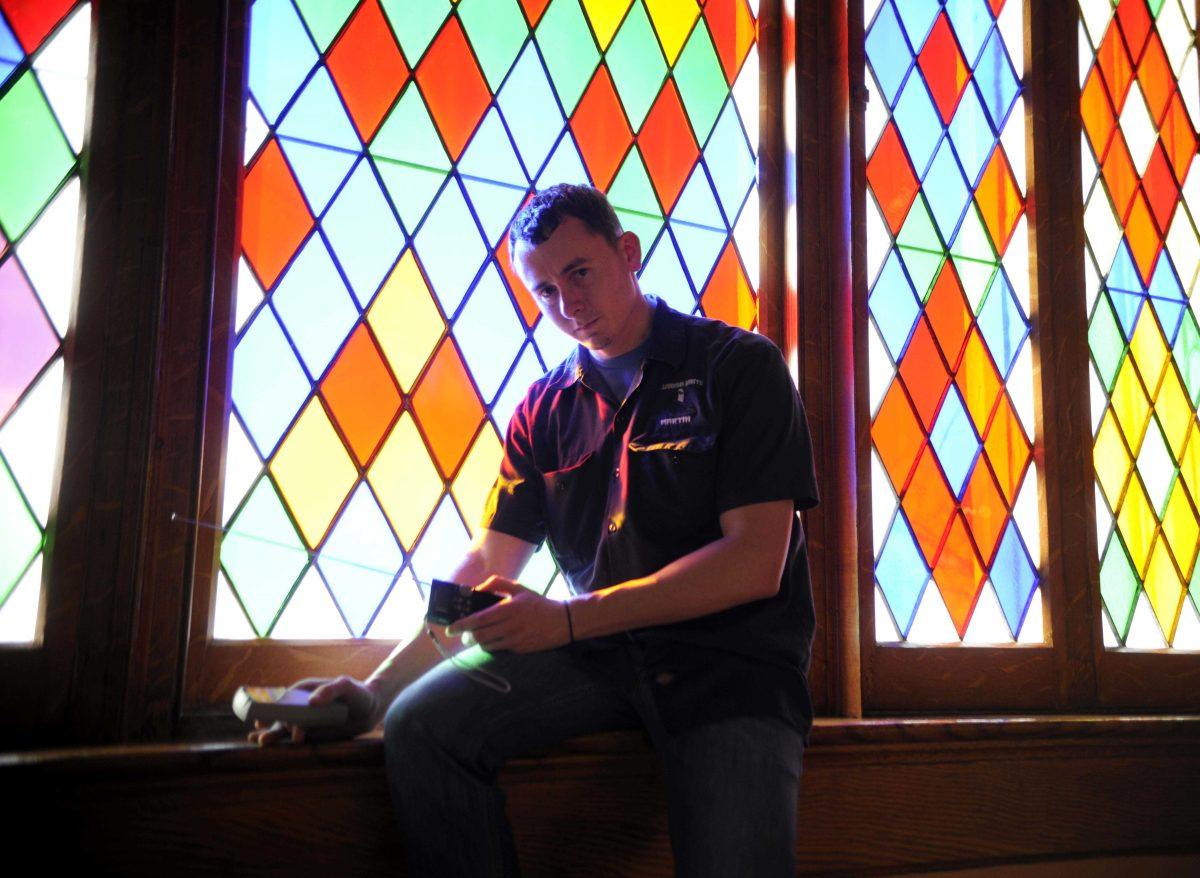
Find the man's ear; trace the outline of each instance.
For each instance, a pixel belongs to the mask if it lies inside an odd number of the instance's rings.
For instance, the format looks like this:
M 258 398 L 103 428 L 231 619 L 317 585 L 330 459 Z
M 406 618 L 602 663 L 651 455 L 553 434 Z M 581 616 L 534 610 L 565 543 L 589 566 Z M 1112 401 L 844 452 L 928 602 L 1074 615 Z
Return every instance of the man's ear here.
M 642 264 L 642 252 L 640 240 L 633 231 L 624 231 L 618 240 L 618 246 L 626 260 L 631 272 L 639 270 Z

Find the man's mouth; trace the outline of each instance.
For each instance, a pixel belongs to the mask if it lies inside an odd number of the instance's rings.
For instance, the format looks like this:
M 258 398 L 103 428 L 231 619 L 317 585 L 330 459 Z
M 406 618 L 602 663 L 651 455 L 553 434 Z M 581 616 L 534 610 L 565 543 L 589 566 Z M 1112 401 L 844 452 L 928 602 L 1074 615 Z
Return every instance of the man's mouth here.
M 584 334 L 590 329 L 597 323 L 599 318 L 596 318 L 581 326 L 577 327 L 576 332 L 578 334 Z

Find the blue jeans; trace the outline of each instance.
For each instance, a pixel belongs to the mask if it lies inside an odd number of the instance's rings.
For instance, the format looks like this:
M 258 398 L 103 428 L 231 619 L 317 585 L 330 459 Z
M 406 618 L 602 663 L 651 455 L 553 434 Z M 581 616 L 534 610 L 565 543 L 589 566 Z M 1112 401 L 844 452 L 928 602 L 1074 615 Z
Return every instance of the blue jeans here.
M 489 655 L 476 648 L 461 655 L 460 661 L 478 663 L 512 683 L 510 694 L 497 693 L 467 678 L 446 661 L 401 692 L 386 714 L 384 730 L 388 780 L 412 876 L 514 876 L 520 873 L 505 810 L 505 797 L 495 783 L 498 770 L 506 760 L 585 733 L 642 727 L 647 731 L 664 767 L 671 843 L 678 876 L 794 876 L 796 808 L 803 745 L 800 733 L 779 719 L 758 716 L 736 717 L 675 735 L 665 732 L 655 704 L 652 688 L 670 681 L 651 679 L 641 661 L 640 646 L 632 643 L 583 658 L 563 649 L 523 655 L 504 653 Z

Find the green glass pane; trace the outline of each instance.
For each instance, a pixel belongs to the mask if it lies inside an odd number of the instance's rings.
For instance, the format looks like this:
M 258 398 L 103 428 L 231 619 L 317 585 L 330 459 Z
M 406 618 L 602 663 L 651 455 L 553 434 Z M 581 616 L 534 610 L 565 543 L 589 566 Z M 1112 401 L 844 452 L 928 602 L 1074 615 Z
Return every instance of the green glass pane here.
M 415 84 L 410 83 L 400 100 L 384 122 L 368 149 L 373 156 L 407 164 L 426 169 L 448 172 L 451 167 L 451 162 L 442 144 L 430 114 Z
M 977 205 L 973 202 L 968 208 L 951 246 L 951 251 L 954 255 L 996 264 L 997 256 L 989 235 L 985 228 Z
M 515 0 L 462 0 L 458 5 L 458 13 L 491 89 L 498 90 L 506 74 L 511 67 L 524 43 L 528 32 L 527 24 Z
M 1127 636 L 1139 589 L 1138 579 L 1118 534 L 1114 531 L 1111 536 L 1101 564 L 1100 579 L 1102 597 L 1119 639 L 1123 642 Z
M 382 0 L 382 4 L 390 25 L 410 67 L 415 67 L 428 46 L 438 32 L 450 9 L 450 3 L 445 0 Z
M 0 458 L 0 605 L 2 605 L 24 573 L 30 561 L 41 548 L 42 533 L 19 492 L 16 484 L 4 461 Z
M 1200 328 L 1191 309 L 1186 309 L 1183 318 L 1173 351 L 1173 355 L 1193 406 L 1200 406 Z
M 0 225 L 9 241 L 21 236 L 73 166 L 74 156 L 31 72 L 26 72 L 0 101 Z
M 1194 565 L 1189 587 L 1189 595 L 1198 613 L 1200 613 L 1200 560 Z
M 382 159 L 376 159 L 376 167 L 409 235 L 413 234 L 440 190 L 448 172 L 432 170 Z
M 297 580 L 307 565 L 308 555 L 269 478 L 265 477 L 259 481 L 244 506 L 232 520 L 228 532 L 223 536 L 220 554 L 221 563 L 231 584 L 238 595 L 256 632 L 262 637 L 269 631 Z
M 622 223 L 623 228 L 637 234 L 642 244 L 643 253 L 647 252 L 662 228 L 663 219 L 655 193 L 639 152 L 635 146 L 628 154 L 607 193 Z
M 545 13 L 537 29 L 537 41 L 565 113 L 569 116 L 574 110 L 598 63 L 599 55 L 583 12 L 576 0 L 554 0 Z
M 901 246 L 897 249 L 902 259 L 915 289 L 923 301 L 926 297 L 945 260 L 944 254 L 940 252 L 934 252 Z
M 693 31 L 677 61 L 673 73 L 674 78 L 679 88 L 682 100 L 697 140 L 701 145 L 705 142 L 729 93 L 729 89 L 707 28 L 698 25 Z
M 1147 4 L 1153 17 L 1157 19 L 1163 8 L 1165 0 L 1147 0 Z
M 606 61 L 618 93 L 634 131 L 639 131 L 658 93 L 667 73 L 667 67 L 658 42 L 646 12 L 641 3 L 635 3 L 606 53 Z
M 325 52 L 336 36 L 351 13 L 359 4 L 360 0 L 296 0 L 299 10 L 321 52 Z
M 1099 377 L 1107 392 L 1111 393 L 1120 363 L 1126 349 L 1120 329 L 1108 301 L 1108 296 L 1099 296 L 1089 329 L 1089 344 Z

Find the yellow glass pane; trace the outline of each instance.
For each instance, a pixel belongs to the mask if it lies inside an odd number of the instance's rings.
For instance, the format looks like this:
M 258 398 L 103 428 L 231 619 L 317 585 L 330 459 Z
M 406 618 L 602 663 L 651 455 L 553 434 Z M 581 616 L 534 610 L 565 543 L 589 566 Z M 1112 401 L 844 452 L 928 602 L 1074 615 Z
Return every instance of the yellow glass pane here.
M 270 464 L 270 468 L 308 546 L 315 549 L 323 537 L 332 519 L 356 481 L 357 471 L 319 401 L 312 398 Z
M 1153 317 L 1151 309 L 1144 307 L 1130 343 L 1130 349 L 1145 386 L 1152 395 L 1157 387 L 1164 366 L 1169 354 L 1157 322 Z
M 594 32 L 601 51 L 607 50 L 626 12 L 631 4 L 632 0 L 583 0 L 583 6 Z
M 1111 398 L 1112 408 L 1130 447 L 1136 451 L 1139 447 L 1149 412 L 1149 405 L 1133 365 L 1132 357 L 1126 357 L 1118 373 Z
M 495 480 L 503 457 L 502 445 L 494 429 L 489 422 L 480 433 L 468 454 L 452 486 L 453 495 L 472 535 L 476 533 L 488 495 Z
M 1111 508 L 1116 508 L 1131 466 L 1131 460 L 1128 454 L 1111 409 L 1105 415 L 1097 434 L 1094 449 L 1094 463 L 1098 480 Z
M 1164 636 L 1168 644 L 1172 641 L 1181 606 L 1184 590 L 1175 567 L 1164 546 L 1164 542 L 1160 539 L 1156 544 L 1144 582 L 1146 593 Z
M 1182 480 L 1177 477 L 1163 517 L 1163 531 L 1180 570 L 1185 575 L 1190 572 L 1200 530 L 1194 510 L 1190 502 Z
M 368 320 L 403 391 L 408 392 L 440 339 L 444 329 L 444 323 L 410 249 L 402 258 L 384 285 L 368 313 Z
M 1173 364 L 1165 370 L 1155 405 L 1155 409 L 1172 453 L 1176 460 L 1180 458 L 1193 417 L 1193 410 Z
M 442 491 L 442 481 L 428 454 L 411 415 L 405 412 L 385 442 L 367 476 L 406 551 L 412 547 L 439 499 Z
M 700 12 L 698 4 L 693 0 L 646 0 L 646 7 L 669 65 L 674 65 Z
M 1156 528 L 1156 519 L 1139 479 L 1132 479 L 1130 483 L 1122 506 L 1117 517 L 1118 528 L 1139 575 L 1145 570 L 1149 552 Z

